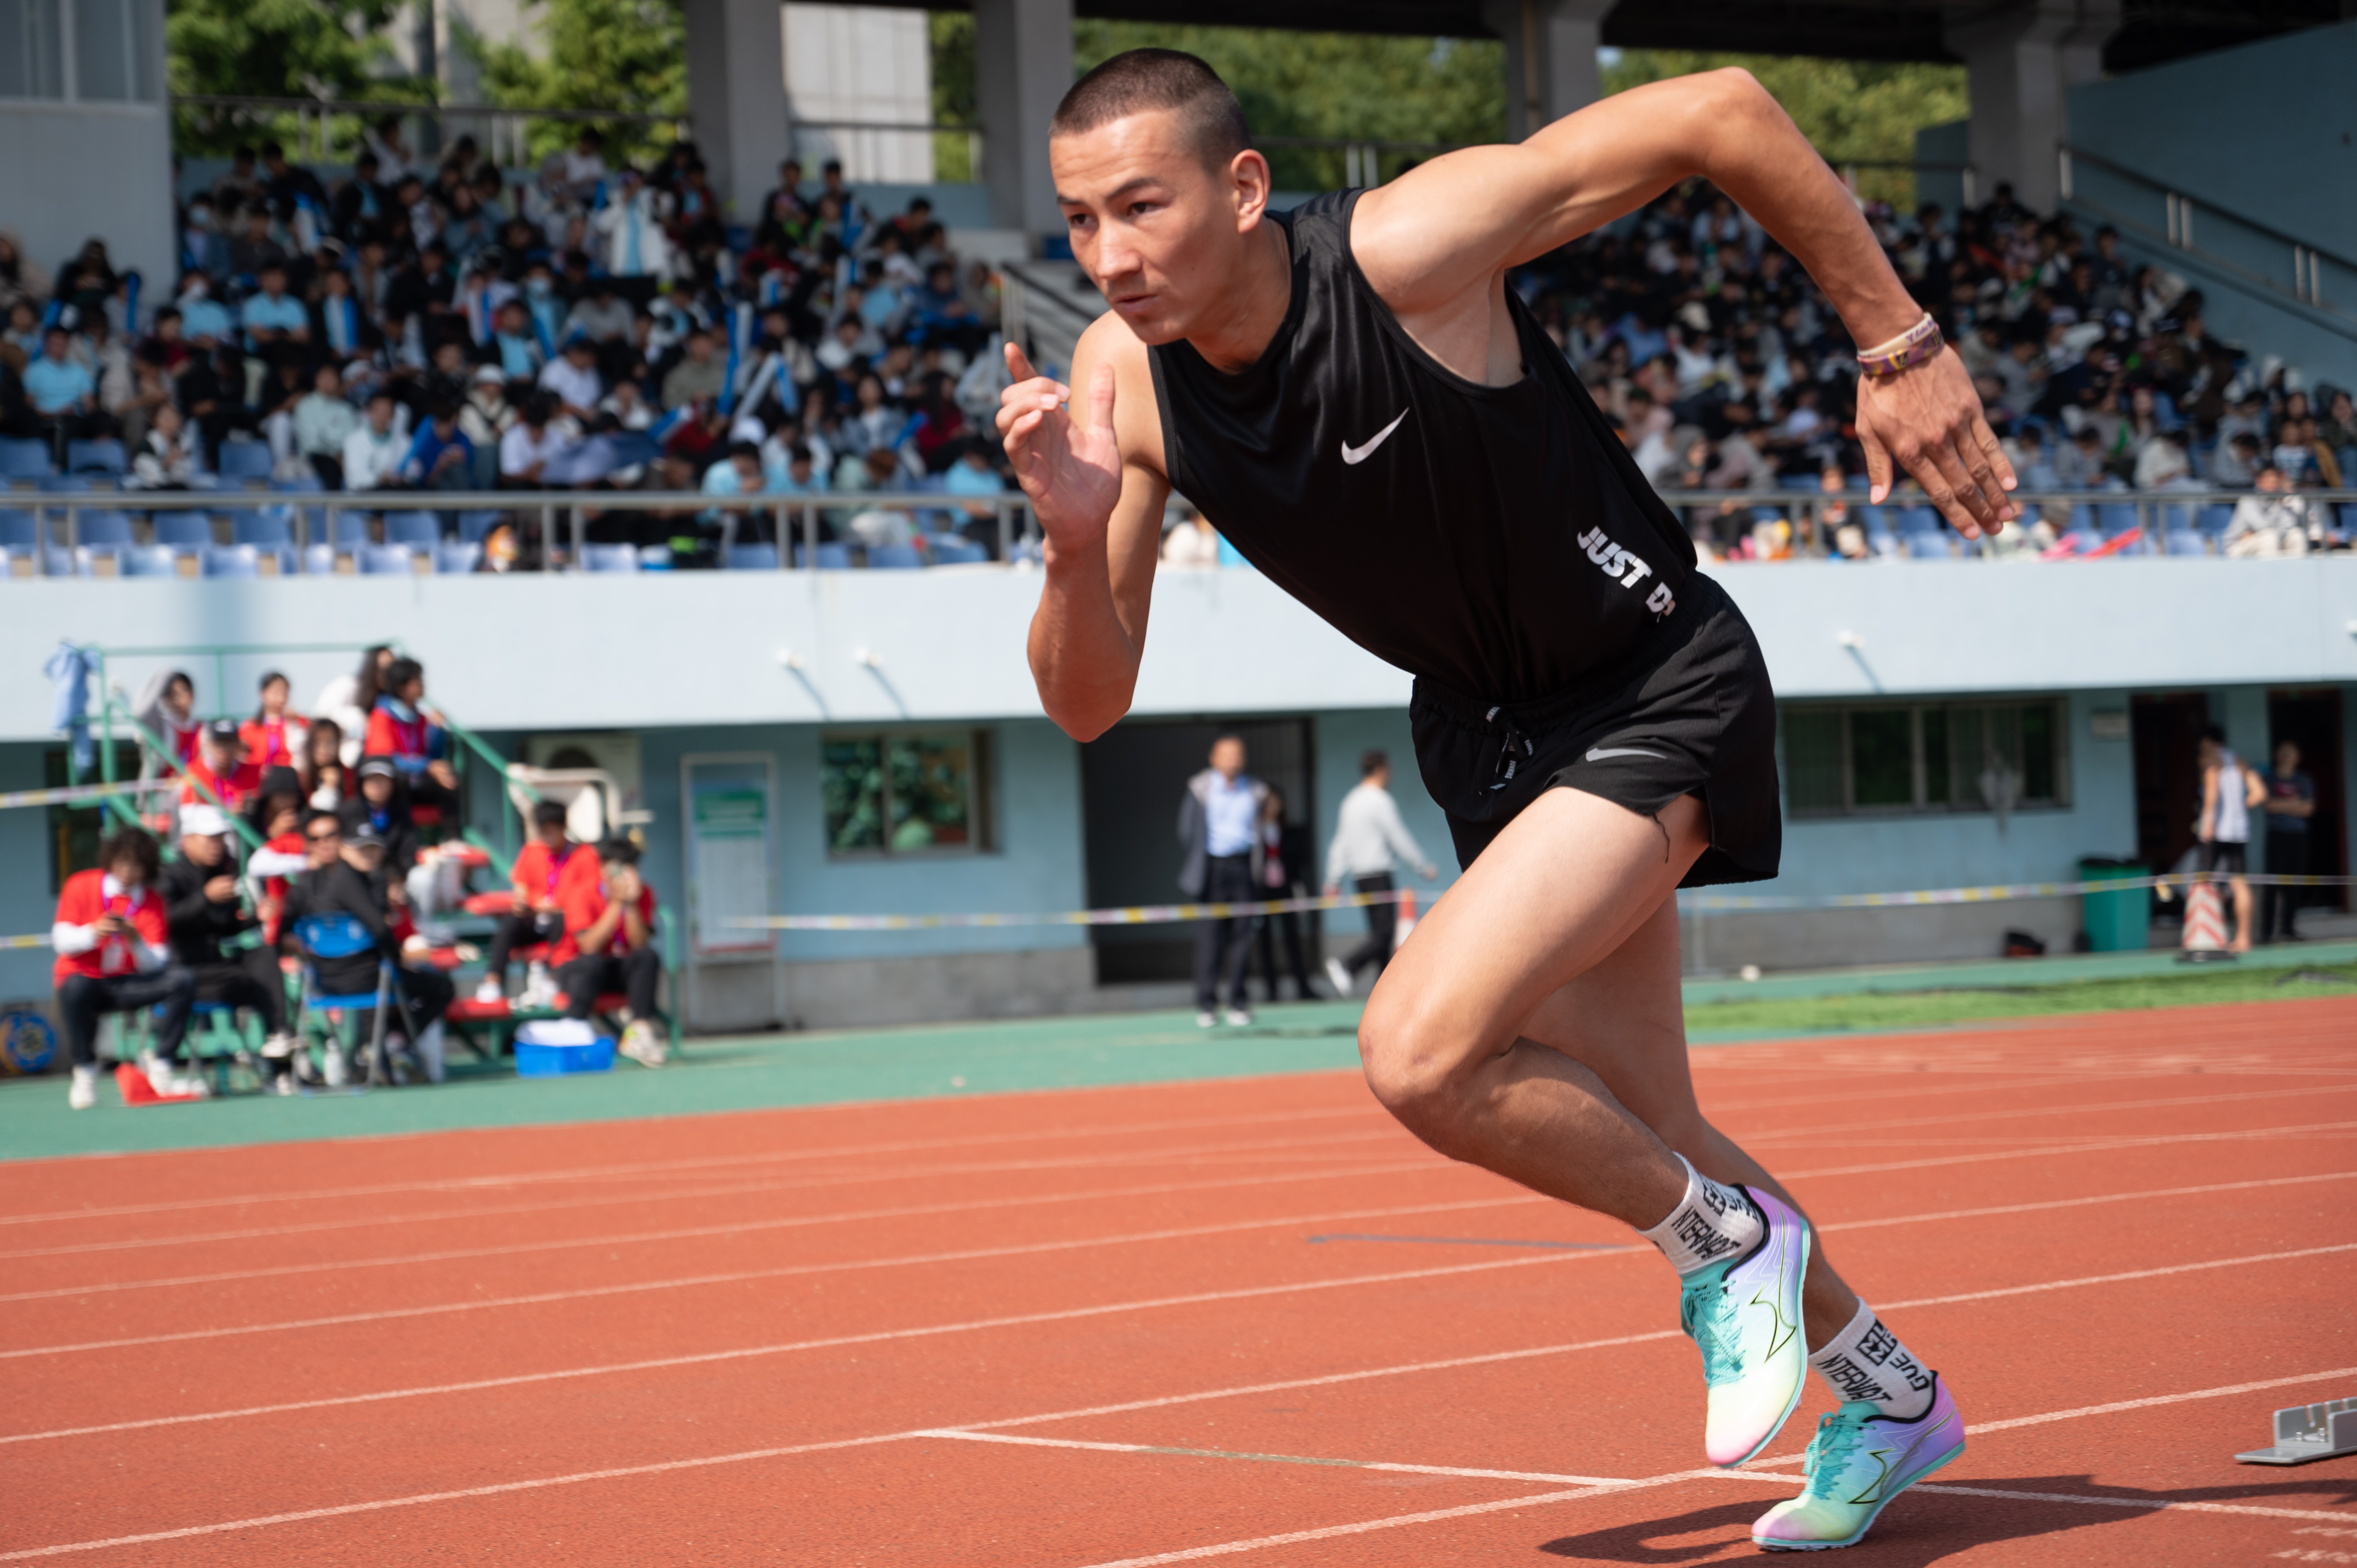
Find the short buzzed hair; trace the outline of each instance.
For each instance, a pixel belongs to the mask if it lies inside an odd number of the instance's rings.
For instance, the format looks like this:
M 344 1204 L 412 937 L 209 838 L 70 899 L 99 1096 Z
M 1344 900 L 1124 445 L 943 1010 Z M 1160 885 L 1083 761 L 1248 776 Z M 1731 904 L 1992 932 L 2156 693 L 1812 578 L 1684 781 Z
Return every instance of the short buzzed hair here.
M 1210 65 L 1193 54 L 1150 47 L 1125 51 L 1097 65 L 1071 88 L 1060 104 L 1050 126 L 1050 137 L 1087 132 L 1132 114 L 1153 110 L 1170 110 L 1178 115 L 1183 131 L 1208 165 L 1222 168 L 1249 144 L 1244 116 L 1235 95 Z

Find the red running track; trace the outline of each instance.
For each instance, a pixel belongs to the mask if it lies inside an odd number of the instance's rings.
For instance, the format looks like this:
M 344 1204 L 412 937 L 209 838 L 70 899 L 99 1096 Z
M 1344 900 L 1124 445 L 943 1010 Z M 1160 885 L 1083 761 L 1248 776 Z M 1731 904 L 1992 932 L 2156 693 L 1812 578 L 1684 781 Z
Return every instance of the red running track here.
M 0 1217 L 0 1299 L 14 1310 L 0 1363 L 0 1558 L 116 1564 L 714 1563 L 1075 1568 L 1232 1559 L 1244 1568 L 1585 1562 L 1684 1564 L 1750 1555 L 1749 1520 L 1793 1487 L 1792 1465 L 1828 1395 L 1813 1391 L 1767 1460 L 1731 1477 L 1701 1467 L 1701 1384 L 1664 1265 L 1621 1228 L 1431 1155 L 1389 1122 L 1350 1074 L 1316 1075 L 26 1164 L 11 1186 L 54 1207 Z M 2357 1563 L 2357 1459 L 2281 1471 L 2234 1466 L 2276 1406 L 2357 1393 L 2357 1003 L 2317 1002 L 2083 1018 L 1975 1033 L 1711 1048 L 1694 1058 L 1707 1110 L 1798 1190 L 1850 1277 L 1950 1381 L 1975 1432 L 1964 1457 L 1889 1509 L 1856 1560 L 1895 1564 Z

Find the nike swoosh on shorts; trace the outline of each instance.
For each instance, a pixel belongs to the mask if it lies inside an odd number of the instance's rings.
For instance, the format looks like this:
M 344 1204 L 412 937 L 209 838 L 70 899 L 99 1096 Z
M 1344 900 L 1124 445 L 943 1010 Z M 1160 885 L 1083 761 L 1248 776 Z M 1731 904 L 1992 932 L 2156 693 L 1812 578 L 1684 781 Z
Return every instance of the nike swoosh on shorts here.
M 1355 466 L 1362 462 L 1379 447 L 1407 416 L 1409 410 L 1404 409 L 1398 416 L 1362 446 L 1354 448 L 1346 441 L 1341 444 L 1341 455 L 1346 465 Z
M 1590 748 L 1585 755 L 1586 760 L 1596 761 L 1625 757 L 1639 757 L 1663 760 L 1662 754 L 1633 747 L 1619 747 L 1615 748 Z

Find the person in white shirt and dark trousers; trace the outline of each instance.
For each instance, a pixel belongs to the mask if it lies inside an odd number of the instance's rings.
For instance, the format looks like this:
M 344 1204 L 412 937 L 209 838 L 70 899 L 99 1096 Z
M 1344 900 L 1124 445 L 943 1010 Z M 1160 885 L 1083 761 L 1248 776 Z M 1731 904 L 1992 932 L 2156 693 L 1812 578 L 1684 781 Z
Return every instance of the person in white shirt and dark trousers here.
M 1394 857 L 1415 864 L 1424 880 L 1432 881 L 1438 874 L 1405 827 L 1395 802 L 1387 790 L 1391 769 L 1386 753 L 1372 749 L 1361 756 L 1361 782 L 1346 795 L 1340 809 L 1336 831 L 1329 850 L 1325 891 L 1338 894 L 1346 876 L 1361 895 L 1393 892 Z M 1394 946 L 1397 906 L 1388 901 L 1366 905 L 1369 938 L 1345 958 L 1326 960 L 1328 976 L 1340 997 L 1351 995 L 1358 972 L 1372 966 L 1378 979 Z
M 1178 838 L 1188 854 L 1178 885 L 1190 899 L 1213 903 L 1252 901 L 1263 897 L 1258 885 L 1263 846 L 1257 827 L 1266 787 L 1244 774 L 1245 750 L 1242 738 L 1228 735 L 1214 741 L 1208 768 L 1189 779 L 1178 817 Z M 1198 932 L 1195 972 L 1199 1026 L 1211 1027 L 1218 1022 L 1218 993 L 1223 980 L 1228 994 L 1227 1022 L 1237 1026 L 1250 1024 L 1245 971 L 1254 923 L 1250 916 L 1200 922 Z

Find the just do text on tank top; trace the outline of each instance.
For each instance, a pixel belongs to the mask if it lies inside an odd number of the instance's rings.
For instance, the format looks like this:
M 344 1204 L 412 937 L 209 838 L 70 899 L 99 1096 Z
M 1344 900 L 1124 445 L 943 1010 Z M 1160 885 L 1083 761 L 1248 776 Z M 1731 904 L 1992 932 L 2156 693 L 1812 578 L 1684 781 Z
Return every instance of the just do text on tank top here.
M 1169 479 L 1253 564 L 1360 645 L 1394 665 L 1482 702 L 1521 703 L 1563 693 L 1629 654 L 1675 606 L 1695 569 L 1693 547 L 1555 348 L 1508 288 L 1526 373 L 1512 386 L 1489 387 L 1454 374 L 1416 345 L 1361 274 L 1348 244 L 1356 190 L 1326 194 L 1273 219 L 1289 238 L 1293 286 L 1286 317 L 1257 362 L 1234 375 L 1215 370 L 1185 340 L 1149 348 Z

